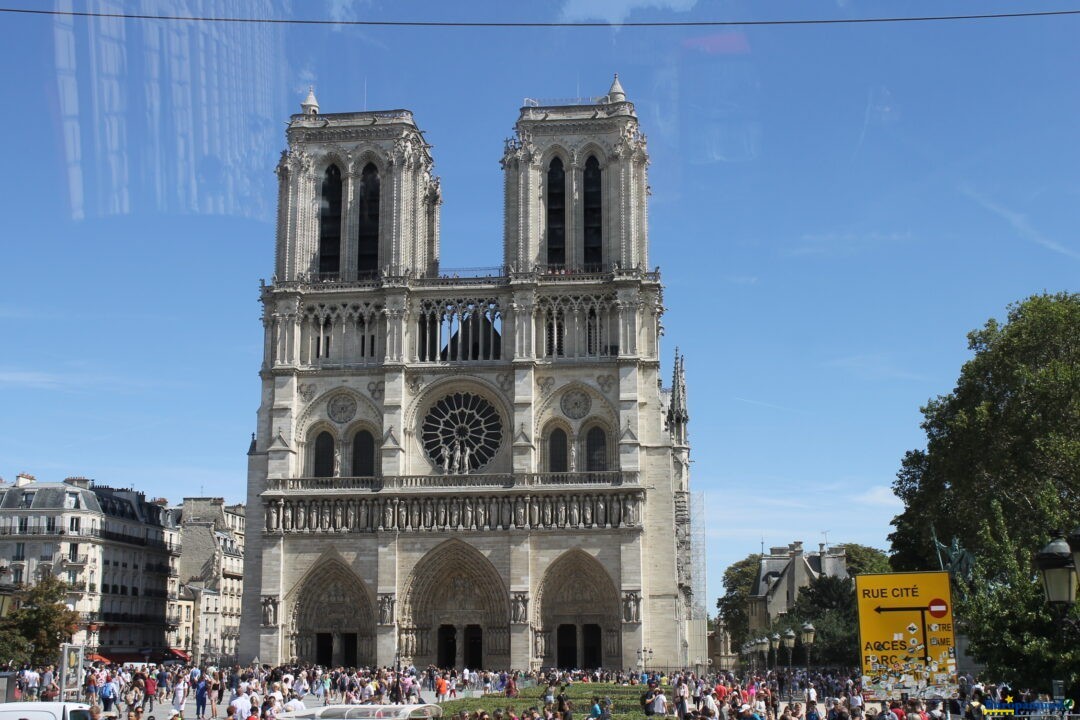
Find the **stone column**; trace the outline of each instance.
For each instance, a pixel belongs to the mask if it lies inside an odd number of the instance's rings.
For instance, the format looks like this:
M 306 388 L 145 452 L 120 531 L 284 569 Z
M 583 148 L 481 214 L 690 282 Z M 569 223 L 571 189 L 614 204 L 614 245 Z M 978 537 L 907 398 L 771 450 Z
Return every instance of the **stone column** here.
M 455 645 L 455 667 L 459 669 L 464 668 L 465 625 L 455 625 L 456 640 Z

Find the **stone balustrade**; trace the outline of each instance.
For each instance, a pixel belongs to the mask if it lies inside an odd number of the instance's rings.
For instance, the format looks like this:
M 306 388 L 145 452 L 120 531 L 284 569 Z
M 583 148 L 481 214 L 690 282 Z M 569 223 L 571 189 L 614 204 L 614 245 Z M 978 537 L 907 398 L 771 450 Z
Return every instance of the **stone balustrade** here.
M 640 528 L 643 490 L 596 489 L 581 491 L 559 487 L 557 492 L 482 494 L 463 496 L 456 494 L 371 494 L 362 496 L 334 493 L 332 497 L 319 497 L 263 495 L 264 527 L 268 534 L 455 531 L 540 530 L 591 530 Z
M 416 475 L 374 477 L 312 477 L 268 479 L 267 484 L 267 493 L 342 491 L 381 492 L 386 491 L 428 491 L 441 489 L 482 488 L 510 490 L 527 487 L 532 488 L 578 486 L 638 486 L 638 476 L 637 472 L 617 471 L 595 471 L 593 472 L 476 474 Z

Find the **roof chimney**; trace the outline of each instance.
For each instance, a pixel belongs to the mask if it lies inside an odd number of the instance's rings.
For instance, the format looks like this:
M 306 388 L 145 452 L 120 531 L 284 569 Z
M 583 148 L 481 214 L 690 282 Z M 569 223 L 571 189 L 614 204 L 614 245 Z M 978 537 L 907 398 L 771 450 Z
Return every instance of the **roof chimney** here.
M 65 479 L 63 483 L 83 489 L 89 489 L 90 485 L 90 479 L 83 477 L 69 477 Z
M 28 473 L 19 473 L 16 477 L 15 483 L 15 487 L 24 487 L 36 481 L 36 477 Z

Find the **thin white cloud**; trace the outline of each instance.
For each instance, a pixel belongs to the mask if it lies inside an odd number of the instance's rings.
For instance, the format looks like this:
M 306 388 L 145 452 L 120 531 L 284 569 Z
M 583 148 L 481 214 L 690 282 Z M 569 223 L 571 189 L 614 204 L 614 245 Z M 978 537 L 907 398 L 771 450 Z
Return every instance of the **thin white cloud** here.
M 60 390 L 70 387 L 71 383 L 69 377 L 53 373 L 35 371 L 4 369 L 0 369 L 0 387 L 31 389 Z
M 898 510 L 902 507 L 902 503 L 899 499 L 888 486 L 874 486 L 869 488 L 865 491 L 852 497 L 853 502 L 860 505 L 884 508 L 894 508 Z
M 763 401 L 740 397 L 732 397 L 736 401 L 752 405 L 798 414 L 809 414 L 806 411 L 781 405 Z
M 696 4 L 698 0 L 568 0 L 562 9 L 561 16 L 562 21 L 593 21 L 600 20 L 615 24 L 625 21 L 633 12 L 644 9 L 683 12 L 691 10 Z
M 890 380 L 924 380 L 923 376 L 900 366 L 890 355 L 883 353 L 861 353 L 833 359 L 825 363 L 826 367 L 839 369 L 860 379 L 873 381 Z
M 147 380 L 128 376 L 120 377 L 75 370 L 64 372 L 0 367 L 0 388 L 20 390 L 40 390 L 70 392 L 99 392 L 106 390 L 113 392 L 135 392 L 151 388 L 159 388 L 167 384 L 156 380 Z
M 1080 252 L 1065 246 L 1053 239 L 1046 236 L 1037 229 L 1033 225 L 1025 214 L 1012 210 L 989 199 L 965 183 L 960 186 L 960 192 L 988 211 L 1004 219 L 1017 235 L 1026 240 L 1032 242 L 1059 254 L 1075 259 L 1080 259 Z
M 844 232 L 811 233 L 803 234 L 794 244 L 780 251 L 785 257 L 838 256 L 846 257 L 881 248 L 911 241 L 914 236 L 909 232 L 883 232 L 873 231 L 864 233 Z

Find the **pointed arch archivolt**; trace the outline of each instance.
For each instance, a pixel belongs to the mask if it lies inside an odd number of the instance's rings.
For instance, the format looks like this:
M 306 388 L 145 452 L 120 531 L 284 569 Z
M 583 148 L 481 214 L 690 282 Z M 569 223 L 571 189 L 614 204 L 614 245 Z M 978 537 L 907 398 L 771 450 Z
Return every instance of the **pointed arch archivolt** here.
M 541 581 L 534 606 L 535 618 L 538 628 L 551 629 L 561 623 L 596 622 L 607 628 L 616 628 L 619 623 L 619 599 L 618 590 L 607 569 L 594 557 L 579 547 L 563 552 L 547 569 Z
M 405 586 L 403 596 L 402 621 L 405 626 L 431 628 L 446 623 L 479 623 L 489 628 L 506 626 L 509 620 L 509 603 L 507 589 L 496 567 L 476 548 L 461 540 L 454 538 L 445 541 L 427 553 L 414 567 Z
M 286 599 L 289 610 L 290 632 L 303 634 L 324 631 L 330 632 L 348 628 L 363 635 L 372 635 L 375 619 L 374 609 L 370 594 L 364 582 L 345 562 L 338 554 L 334 553 L 325 555 L 315 562 L 305 575 L 293 587 Z

